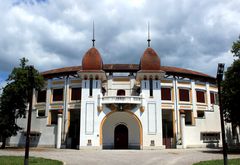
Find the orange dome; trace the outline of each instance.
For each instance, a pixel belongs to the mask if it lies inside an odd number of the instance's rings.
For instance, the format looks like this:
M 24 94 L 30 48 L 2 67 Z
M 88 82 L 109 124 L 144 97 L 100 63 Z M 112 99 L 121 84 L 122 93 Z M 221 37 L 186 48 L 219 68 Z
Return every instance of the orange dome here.
M 102 68 L 103 64 L 102 59 L 100 54 L 96 48 L 93 47 L 89 49 L 84 56 L 82 60 L 82 70 L 102 70 Z
M 160 70 L 160 59 L 156 52 L 151 48 L 149 46 L 144 52 L 144 53 L 141 58 L 140 63 L 140 70 Z

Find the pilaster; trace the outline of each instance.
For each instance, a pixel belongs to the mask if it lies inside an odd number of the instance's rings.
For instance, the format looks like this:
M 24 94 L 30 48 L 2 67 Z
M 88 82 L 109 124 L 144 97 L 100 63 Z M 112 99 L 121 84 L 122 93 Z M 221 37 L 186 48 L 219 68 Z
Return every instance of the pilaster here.
M 178 83 L 176 78 L 174 76 L 173 81 L 173 87 L 174 103 L 174 108 L 175 122 L 174 120 L 175 127 L 173 127 L 177 130 L 175 130 L 176 134 L 176 141 L 178 144 L 178 140 L 180 135 L 180 124 L 179 124 L 180 122 L 179 117 L 180 119 L 178 105 L 179 104 L 178 89 Z
M 210 95 L 209 82 L 206 82 L 206 98 L 208 110 L 209 110 L 213 109 L 211 107 L 211 100 Z
M 50 79 L 49 78 L 47 84 L 46 99 L 46 104 L 45 115 L 49 117 L 49 116 L 48 113 L 49 115 L 49 110 L 51 99 L 51 92 L 52 80 Z
M 69 124 L 68 117 L 68 113 L 69 115 L 68 111 L 69 95 L 69 77 L 67 77 L 69 76 L 65 77 L 64 84 L 64 94 L 63 92 L 64 97 L 63 110 L 63 122 L 62 135 L 63 133 L 62 140 L 65 141 L 66 139 L 66 137 L 68 129 L 68 122 Z
M 191 85 L 192 99 L 193 114 L 193 117 L 197 117 L 197 107 L 196 102 L 197 104 L 196 97 L 195 82 L 194 80 L 191 80 Z

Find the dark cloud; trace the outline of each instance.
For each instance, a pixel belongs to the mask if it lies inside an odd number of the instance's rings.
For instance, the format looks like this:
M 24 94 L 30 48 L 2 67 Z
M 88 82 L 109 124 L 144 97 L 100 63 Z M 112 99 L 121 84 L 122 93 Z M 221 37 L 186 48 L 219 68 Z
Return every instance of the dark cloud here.
M 176 66 L 195 70 L 214 75 L 216 71 L 216 66 L 218 62 L 224 62 L 228 65 L 231 64 L 233 59 L 230 50 L 232 42 L 236 40 L 239 34 L 240 23 L 235 20 L 240 17 L 240 12 L 238 6 L 240 6 L 240 1 L 209 0 L 197 1 L 190 1 L 186 0 L 174 1 L 164 0 L 160 1 L 156 0 L 149 1 L 145 0 L 127 0 L 119 1 L 105 0 L 100 2 L 93 0 L 88 1 L 60 0 L 56 1 L 38 0 L 18 0 L 10 2 L 6 1 L 0 3 L 0 13 L 2 17 L 0 21 L 1 26 L 0 39 L 0 73 L 10 72 L 13 66 L 18 65 L 20 57 L 25 57 L 41 71 L 61 67 L 75 65 L 80 65 L 82 57 L 87 50 L 91 47 L 92 31 L 92 22 L 95 21 L 96 45 L 102 56 L 104 63 L 139 63 L 140 58 L 147 46 L 147 22 L 150 21 L 152 45 L 161 58 L 162 65 Z M 3 77 L 1 73 L 0 78 Z

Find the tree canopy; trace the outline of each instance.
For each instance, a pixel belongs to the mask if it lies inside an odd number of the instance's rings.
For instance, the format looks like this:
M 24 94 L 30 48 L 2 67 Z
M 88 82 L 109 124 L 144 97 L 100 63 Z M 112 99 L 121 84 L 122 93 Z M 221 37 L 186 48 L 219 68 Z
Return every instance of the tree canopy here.
M 1 97 L 0 108 L 0 135 L 3 139 L 3 143 L 2 148 L 5 148 L 5 143 L 7 138 L 17 134 L 17 132 L 21 129 L 16 123 L 16 119 L 20 117 L 24 117 L 26 112 L 27 104 L 32 96 L 29 95 L 30 91 L 30 89 L 34 88 L 38 90 L 42 88 L 44 83 L 44 79 L 43 78 L 36 69 L 30 69 L 31 66 L 27 65 L 28 60 L 26 58 L 22 58 L 21 60 L 20 58 L 20 65 L 19 67 L 15 67 L 10 74 L 7 80 L 7 85 L 3 88 L 3 92 Z M 32 72 L 34 83 L 32 84 L 29 80 L 30 71 L 32 71 Z
M 235 56 L 239 58 L 240 58 L 240 35 L 238 39 L 236 42 L 233 42 L 232 49 L 231 51 L 234 55 Z
M 226 121 L 231 122 L 235 125 L 240 125 L 240 99 L 239 101 L 240 95 L 240 36 L 239 39 L 235 42 L 233 42 L 232 50 L 231 51 L 235 57 L 239 57 L 237 59 L 236 58 L 230 67 L 229 66 L 225 74 L 225 79 L 222 84 L 222 96 L 223 96 L 222 100 L 223 104 L 224 116 Z

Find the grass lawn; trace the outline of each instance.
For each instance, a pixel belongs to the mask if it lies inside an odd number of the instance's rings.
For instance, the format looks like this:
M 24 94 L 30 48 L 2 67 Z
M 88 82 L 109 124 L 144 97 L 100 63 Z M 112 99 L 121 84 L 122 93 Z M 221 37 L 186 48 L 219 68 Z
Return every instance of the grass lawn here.
M 192 164 L 195 165 L 223 165 L 223 163 L 224 165 L 223 160 L 211 160 L 209 161 L 202 161 L 198 163 Z M 240 165 L 240 159 L 229 159 L 228 161 L 228 165 Z
M 24 165 L 24 157 L 22 156 L 0 156 L 0 164 L 3 165 Z M 64 164 L 60 161 L 48 159 L 43 158 L 31 157 L 30 157 L 29 161 L 29 165 L 62 165 Z

